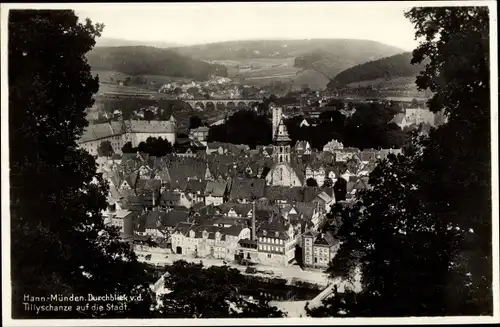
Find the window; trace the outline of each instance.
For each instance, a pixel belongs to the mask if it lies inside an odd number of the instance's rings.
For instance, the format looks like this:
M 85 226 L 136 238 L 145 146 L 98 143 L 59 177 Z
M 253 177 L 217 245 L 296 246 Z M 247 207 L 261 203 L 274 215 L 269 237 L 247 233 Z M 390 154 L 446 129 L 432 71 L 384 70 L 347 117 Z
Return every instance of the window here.
M 268 254 L 267 257 L 270 258 L 273 256 L 270 254 Z

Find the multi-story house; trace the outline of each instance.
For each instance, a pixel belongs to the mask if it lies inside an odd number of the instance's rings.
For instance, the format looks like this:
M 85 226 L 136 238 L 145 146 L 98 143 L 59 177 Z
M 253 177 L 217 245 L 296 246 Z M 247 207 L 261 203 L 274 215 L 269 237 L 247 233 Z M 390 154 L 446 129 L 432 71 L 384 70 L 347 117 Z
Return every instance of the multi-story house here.
M 233 225 L 229 227 L 224 227 L 209 225 L 196 225 L 188 223 L 180 223 L 174 230 L 171 237 L 172 241 L 172 248 L 175 253 L 180 254 L 197 257 L 204 257 L 230 260 L 234 260 L 237 252 L 238 242 L 242 239 L 250 239 L 250 229 L 239 225 Z
M 315 164 L 317 165 L 307 165 L 305 169 L 305 176 L 306 180 L 311 178 L 317 181 L 318 186 L 323 186 L 326 175 L 326 171 L 325 168 L 321 165 Z
M 300 223 L 295 225 L 287 222 L 281 218 L 276 218 L 260 225 L 256 233 L 258 254 L 258 262 L 265 264 L 285 266 L 289 265 L 295 259 L 295 247 L 298 243 L 300 239 L 301 231 Z
M 193 205 L 199 203 L 205 203 L 205 199 L 204 192 L 206 188 L 207 182 L 207 181 L 200 179 L 202 178 L 194 179 L 188 178 L 188 181 L 185 190 L 185 194 L 191 198 Z
M 310 144 L 306 141 L 297 141 L 297 142 L 294 147 L 294 150 L 295 152 L 299 157 L 303 155 L 310 155 L 312 151 Z
M 137 219 L 137 212 L 126 210 L 116 210 L 114 205 L 109 205 L 107 209 L 102 214 L 104 222 L 107 225 L 113 226 L 118 228 L 120 233 L 124 233 L 124 221 L 127 219 Z
M 239 203 L 249 203 L 255 200 L 262 199 L 265 195 L 265 180 L 256 178 L 236 178 L 232 180 L 231 187 L 231 191 L 229 195 L 229 200 L 238 202 Z
M 160 200 L 160 206 L 164 209 L 175 207 L 181 207 L 190 208 L 194 204 L 192 199 L 189 194 L 187 194 L 181 191 L 171 190 L 165 190 L 162 194 Z
M 200 126 L 200 127 L 193 129 L 192 128 L 189 132 L 189 136 L 193 139 L 203 143 L 206 145 L 207 137 L 208 137 L 209 127 L 204 126 Z
M 343 143 L 334 139 L 329 142 L 323 147 L 323 151 L 328 152 L 332 152 L 332 153 L 336 150 L 342 149 L 344 148 Z
M 109 141 L 111 144 L 115 153 L 121 153 L 122 148 L 127 142 L 131 142 L 133 147 L 138 146 L 140 142 L 145 142 L 149 137 L 162 138 L 167 140 L 174 145 L 176 140 L 177 122 L 172 115 L 168 121 L 142 121 L 138 120 L 120 121 L 113 121 L 108 123 L 90 124 L 77 142 L 80 147 L 86 150 L 92 155 L 97 156 L 100 144 L 104 141 Z
M 329 263 L 335 256 L 338 250 L 340 243 L 333 236 L 330 232 L 324 233 L 319 233 L 315 231 L 308 231 L 302 235 L 303 241 L 302 252 L 303 250 L 303 263 L 305 267 L 311 268 L 322 269 L 327 268 Z
M 208 205 L 212 204 L 216 206 L 224 203 L 227 199 L 227 182 L 223 180 L 216 180 L 214 181 L 208 181 L 205 190 L 204 194 L 205 198 L 205 204 Z

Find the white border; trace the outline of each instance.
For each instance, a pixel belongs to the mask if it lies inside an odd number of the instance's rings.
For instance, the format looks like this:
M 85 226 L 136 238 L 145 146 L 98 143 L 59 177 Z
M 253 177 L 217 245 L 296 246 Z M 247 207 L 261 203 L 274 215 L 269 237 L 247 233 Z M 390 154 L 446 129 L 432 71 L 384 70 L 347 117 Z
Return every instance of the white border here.
M 273 319 L 264 318 L 260 319 L 115 319 L 61 320 L 57 319 L 49 320 L 12 320 L 10 297 L 11 290 L 10 279 L 10 211 L 9 176 L 8 109 L 7 62 L 7 26 L 8 10 L 17 8 L 48 9 L 80 9 L 115 6 L 117 5 L 131 9 L 145 6 L 157 8 L 161 8 L 166 4 L 152 3 L 128 3 L 124 4 L 114 3 L 94 3 L 24 4 L 1 4 L 1 72 L 2 76 L 1 109 L 1 143 L 2 217 L 1 221 L 2 233 L 2 304 L 3 326 L 119 326 L 128 325 L 141 326 L 164 325 L 199 325 L 203 326 L 214 325 L 286 325 L 290 324 L 327 325 L 335 324 L 356 325 L 363 324 L 372 325 L 385 324 L 389 325 L 400 324 L 459 324 L 492 323 L 499 322 L 499 249 L 498 245 L 499 235 L 499 205 L 498 200 L 493 200 L 499 198 L 498 177 L 498 82 L 497 5 L 495 1 L 381 1 L 379 2 L 355 2 L 356 5 L 371 6 L 388 6 L 404 8 L 420 6 L 488 6 L 490 10 L 490 50 L 491 72 L 491 126 L 492 172 L 492 205 L 493 219 L 492 223 L 493 243 L 493 281 L 494 317 L 456 317 L 382 318 L 295 318 Z M 316 2 L 307 2 L 306 5 L 314 5 Z M 345 4 L 350 2 L 338 2 L 338 4 Z M 227 5 L 219 2 L 218 6 Z M 282 2 L 272 5 L 280 6 Z

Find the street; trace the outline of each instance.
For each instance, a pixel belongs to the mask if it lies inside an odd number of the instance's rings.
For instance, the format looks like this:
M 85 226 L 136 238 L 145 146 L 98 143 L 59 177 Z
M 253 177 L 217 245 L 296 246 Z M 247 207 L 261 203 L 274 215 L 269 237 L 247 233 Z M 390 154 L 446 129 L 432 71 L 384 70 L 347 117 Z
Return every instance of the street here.
M 329 283 L 328 275 L 319 271 L 308 271 L 302 270 L 299 266 L 295 265 L 286 267 L 259 265 L 254 266 L 258 270 L 262 271 L 267 270 L 274 271 L 273 275 L 257 273 L 250 275 L 272 278 L 282 278 L 290 281 L 293 277 L 298 280 L 325 286 Z M 183 260 L 190 262 L 197 263 L 202 262 L 204 266 L 221 266 L 225 265 L 222 260 L 206 258 L 195 258 L 174 254 L 169 254 L 150 252 L 135 250 L 138 256 L 140 261 L 156 264 L 165 265 L 171 265 L 174 261 Z M 247 267 L 227 261 L 227 266 L 240 270 L 244 275 Z M 151 259 L 147 261 L 144 257 L 149 254 L 151 255 Z

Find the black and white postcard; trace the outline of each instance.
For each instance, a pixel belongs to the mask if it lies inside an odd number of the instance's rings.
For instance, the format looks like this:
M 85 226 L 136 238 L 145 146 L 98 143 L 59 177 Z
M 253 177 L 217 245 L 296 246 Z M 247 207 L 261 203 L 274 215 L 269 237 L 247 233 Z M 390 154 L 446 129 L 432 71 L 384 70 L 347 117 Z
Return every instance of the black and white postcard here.
M 499 323 L 498 198 L 498 131 L 497 6 L 495 1 L 378 1 L 370 2 L 278 2 L 1 4 L 2 95 L 2 266 L 3 326 L 229 325 L 290 324 L 348 324 Z

